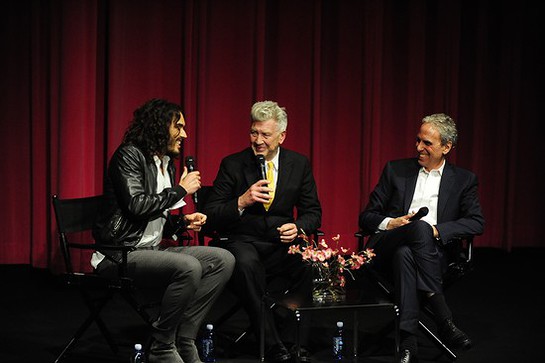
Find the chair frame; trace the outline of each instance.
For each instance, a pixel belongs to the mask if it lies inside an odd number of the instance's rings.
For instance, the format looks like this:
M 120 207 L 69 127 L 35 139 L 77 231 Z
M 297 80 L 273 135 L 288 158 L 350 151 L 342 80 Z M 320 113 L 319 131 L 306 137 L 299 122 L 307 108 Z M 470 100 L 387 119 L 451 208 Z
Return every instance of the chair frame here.
M 134 310 L 144 321 L 147 325 L 151 326 L 152 320 L 147 310 L 155 306 L 155 304 L 139 304 L 134 294 L 134 288 L 132 280 L 126 276 L 127 266 L 127 254 L 136 248 L 129 246 L 118 246 L 92 243 L 74 242 L 69 237 L 75 233 L 82 233 L 91 231 L 103 199 L 102 195 L 79 198 L 63 199 L 53 194 L 52 200 L 57 226 L 60 248 L 65 264 L 64 281 L 67 286 L 79 290 L 89 311 L 88 315 L 56 358 L 55 363 L 62 361 L 88 329 L 94 321 L 113 353 L 117 354 L 119 349 L 106 325 L 100 315 L 105 306 L 112 300 L 115 294 L 119 294 Z M 122 261 L 119 265 L 118 279 L 110 279 L 99 275 L 93 272 L 79 272 L 74 269 L 71 252 L 73 249 L 93 251 L 100 251 L 104 253 L 108 251 L 117 251 L 122 253 Z
M 443 246 L 448 257 L 446 270 L 443 275 L 443 287 L 446 288 L 473 270 L 473 242 L 474 236 L 469 235 L 457 238 L 450 241 Z M 439 348 L 441 352 L 445 354 L 453 361 L 457 359 L 456 353 L 444 343 L 432 329 L 430 329 L 426 323 L 419 319 L 419 328 L 430 341 Z M 366 263 L 365 268 L 373 278 L 374 281 L 386 296 L 393 301 L 394 297 L 390 282 L 370 265 Z M 357 231 L 354 236 L 358 239 L 359 250 L 363 249 L 366 243 L 365 238 L 369 235 L 362 231 Z M 434 314 L 429 307 L 424 306 L 423 310 L 428 316 L 433 318 Z

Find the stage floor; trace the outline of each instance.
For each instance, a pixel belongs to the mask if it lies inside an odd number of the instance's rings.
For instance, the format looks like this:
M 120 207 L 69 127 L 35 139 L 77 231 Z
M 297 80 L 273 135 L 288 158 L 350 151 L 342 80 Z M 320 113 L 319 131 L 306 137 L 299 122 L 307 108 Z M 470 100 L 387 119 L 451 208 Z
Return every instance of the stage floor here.
M 545 306 L 543 270 L 545 249 L 518 249 L 511 252 L 485 248 L 475 248 L 475 270 L 468 276 L 446 291 L 446 296 L 458 326 L 467 332 L 475 344 L 468 352 L 460 352 L 457 363 L 507 362 L 541 362 L 543 358 L 542 345 L 545 341 Z M 0 328 L 0 363 L 53 362 L 61 349 L 85 317 L 85 306 L 77 293 L 66 289 L 60 284 L 58 278 L 43 270 L 33 269 L 27 266 L 0 265 L 0 306 L 2 313 Z M 387 334 L 378 337 L 373 333 L 388 325 L 388 317 L 380 314 L 370 314 L 364 317 L 365 324 L 360 324 L 360 362 L 392 362 L 392 337 Z M 252 334 L 241 341 L 233 352 L 226 352 L 222 349 L 227 346 L 225 336 L 235 336 L 246 323 L 245 313 L 241 312 L 217 329 L 219 350 L 217 362 L 222 363 L 258 362 L 258 345 Z M 123 347 L 117 357 L 113 357 L 94 325 L 82 339 L 65 362 L 128 362 L 131 350 L 129 346 Z M 133 344 L 146 338 L 146 327 L 122 304 L 107 309 L 106 315 L 115 322 L 116 334 Z M 331 316 L 313 324 L 310 339 L 314 363 L 332 362 L 329 351 L 330 336 L 338 316 Z M 420 362 L 450 362 L 423 335 L 419 341 L 419 352 Z M 227 293 L 214 309 L 210 316 L 211 321 L 231 304 Z

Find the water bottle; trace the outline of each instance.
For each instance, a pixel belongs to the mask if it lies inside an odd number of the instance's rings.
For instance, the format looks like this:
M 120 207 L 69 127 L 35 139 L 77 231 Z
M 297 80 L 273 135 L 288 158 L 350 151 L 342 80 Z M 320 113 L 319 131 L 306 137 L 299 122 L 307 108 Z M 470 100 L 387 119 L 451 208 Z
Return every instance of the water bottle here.
M 344 325 L 342 321 L 338 321 L 336 324 L 336 330 L 333 336 L 333 356 L 335 361 L 341 361 L 343 358 L 344 348 L 344 344 L 343 327 Z
M 206 331 L 201 341 L 201 346 L 202 356 L 203 362 L 208 363 L 215 362 L 214 343 L 214 339 L 213 324 L 206 324 Z
M 131 358 L 130 362 L 133 363 L 145 363 L 145 355 L 143 350 L 142 345 L 137 343 L 137 344 L 134 345 L 134 352 Z

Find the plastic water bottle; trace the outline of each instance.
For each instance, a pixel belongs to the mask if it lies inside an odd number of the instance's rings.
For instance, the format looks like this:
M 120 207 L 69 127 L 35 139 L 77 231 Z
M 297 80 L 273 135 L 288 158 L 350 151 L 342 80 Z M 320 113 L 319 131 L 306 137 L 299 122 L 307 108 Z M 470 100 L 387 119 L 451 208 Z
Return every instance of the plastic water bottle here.
M 143 350 L 142 345 L 137 343 L 137 344 L 134 345 L 134 352 L 132 357 L 131 358 L 130 362 L 133 363 L 145 363 L 145 355 Z
M 335 361 L 341 361 L 343 358 L 344 348 L 344 344 L 343 327 L 344 325 L 342 321 L 338 321 L 336 324 L 336 330 L 333 336 L 333 356 Z
M 208 363 L 215 362 L 214 343 L 214 339 L 213 324 L 206 324 L 206 330 L 205 334 L 202 339 L 201 344 L 202 356 L 203 362 Z

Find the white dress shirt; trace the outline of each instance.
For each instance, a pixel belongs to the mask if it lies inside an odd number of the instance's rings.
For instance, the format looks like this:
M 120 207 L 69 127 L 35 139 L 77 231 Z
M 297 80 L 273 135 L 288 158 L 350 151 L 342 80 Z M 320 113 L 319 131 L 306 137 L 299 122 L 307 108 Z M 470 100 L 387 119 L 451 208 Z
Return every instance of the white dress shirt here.
M 438 169 L 434 169 L 429 172 L 422 166 L 419 172 L 415 189 L 408 213 L 416 213 L 420 208 L 425 206 L 429 209 L 428 214 L 421 219 L 433 226 L 437 224 L 437 212 L 439 188 L 441 179 L 446 161 L 443 161 L 443 163 Z M 378 228 L 379 232 L 385 230 L 389 222 L 392 218 L 387 216 L 380 224 Z

